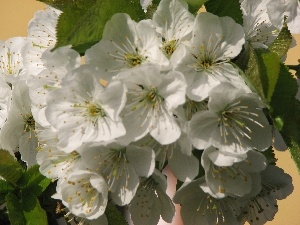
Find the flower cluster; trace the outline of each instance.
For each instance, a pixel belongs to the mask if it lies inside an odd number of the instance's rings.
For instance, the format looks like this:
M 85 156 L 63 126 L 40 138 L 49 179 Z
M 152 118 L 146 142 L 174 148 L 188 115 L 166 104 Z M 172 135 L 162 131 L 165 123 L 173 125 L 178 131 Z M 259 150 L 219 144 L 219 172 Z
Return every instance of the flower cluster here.
M 70 45 L 51 51 L 56 43 L 56 24 L 61 11 L 50 7 L 43 11 L 37 12 L 29 24 L 29 35 L 25 38 L 17 37 L 0 42 L 0 102 L 1 147 L 13 154 L 19 150 L 28 167 L 39 163 L 42 175 L 57 181 L 56 193 L 53 198 L 61 200 L 71 213 L 95 224 L 108 224 L 105 214 L 107 204 L 111 203 L 122 207 L 127 205 L 134 225 L 156 225 L 160 218 L 171 223 L 175 210 L 172 200 L 166 193 L 166 179 L 162 172 L 166 164 L 183 184 L 176 192 L 173 201 L 181 205 L 181 215 L 185 225 L 241 224 L 247 221 L 251 224 L 258 225 L 272 219 L 277 211 L 277 200 L 285 198 L 293 189 L 291 178 L 275 165 L 264 153 L 272 148 L 273 133 L 277 131 L 265 114 L 266 103 L 263 98 L 245 83 L 242 70 L 234 63 L 242 51 L 248 51 L 248 46 L 265 50 L 276 38 L 284 20 L 272 11 L 280 12 L 280 7 L 267 1 L 249 0 L 241 1 L 244 22 L 242 26 L 229 17 L 219 17 L 211 13 L 203 12 L 194 15 L 189 12 L 187 3 L 180 0 L 161 0 L 151 19 L 136 22 L 126 13 L 117 13 L 106 23 L 101 40 L 86 51 L 83 59 Z M 285 10 L 288 14 L 288 26 L 299 19 L 300 1 L 291 1 Z M 151 1 L 141 1 L 145 10 Z

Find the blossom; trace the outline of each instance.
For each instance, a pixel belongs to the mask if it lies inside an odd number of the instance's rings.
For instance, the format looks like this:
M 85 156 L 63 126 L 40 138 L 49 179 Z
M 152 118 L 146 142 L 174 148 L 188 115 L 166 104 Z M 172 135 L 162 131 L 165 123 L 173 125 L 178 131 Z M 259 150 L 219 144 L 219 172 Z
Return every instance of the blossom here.
M 299 24 L 300 16 L 300 4 L 299 0 L 283 0 L 281 1 L 270 1 L 267 5 L 267 10 L 271 21 L 272 21 L 273 25 L 277 27 L 279 29 L 281 29 L 284 20 L 284 16 L 287 16 L 287 21 L 288 27 L 292 34 L 293 33 L 300 34 L 300 28 Z
M 159 48 L 159 39 L 157 36 L 156 32 L 152 26 L 152 23 L 148 20 L 143 20 L 137 23 L 128 16 L 130 15 L 118 13 L 113 16 L 106 24 L 104 29 L 102 38 L 99 43 L 96 44 L 86 51 L 85 58 L 87 64 L 91 64 L 97 68 L 107 81 L 111 80 L 111 77 L 122 71 L 137 67 L 141 65 L 150 63 L 159 65 L 163 67 L 168 66 L 169 62 Z
M 21 51 L 25 43 L 26 38 L 20 37 L 14 37 L 4 41 L 0 41 L 0 73 L 4 78 L 6 82 L 12 83 L 20 79 L 20 77 L 23 77 L 26 71 L 23 65 L 23 59 L 21 55 Z
M 206 182 L 210 189 L 213 194 L 219 198 L 222 198 L 229 195 L 232 196 L 243 196 L 250 193 L 253 185 L 260 186 L 260 177 L 259 172 L 265 169 L 266 165 L 266 158 L 260 153 L 252 150 L 248 151 L 246 155 L 235 155 L 225 152 L 220 151 L 213 147 L 208 147 L 210 148 L 205 149 L 202 155 L 201 159 L 201 163 L 205 171 L 205 178 Z
M 109 141 L 121 136 L 126 132 L 119 114 L 125 103 L 125 89 L 123 84 L 119 81 L 110 82 L 106 87 L 103 87 L 95 75 L 96 71 L 89 67 L 82 67 L 73 70 L 60 89 L 51 91 L 47 99 L 46 114 L 46 118 L 53 127 L 58 130 L 59 147 L 66 152 L 71 152 L 79 147 L 85 142 L 94 141 L 92 142 Z
M 210 145 L 220 149 L 226 151 L 236 154 L 243 154 L 252 149 L 256 149 L 261 151 L 266 149 L 271 145 L 272 135 L 272 130 L 270 125 L 262 110 L 263 105 L 256 94 L 252 93 L 247 93 L 243 90 L 239 89 L 228 83 L 222 83 L 210 91 L 209 96 L 208 109 L 210 110 L 197 112 L 192 118 L 188 125 L 188 135 L 194 146 L 199 149 L 204 149 Z
M 57 135 L 57 131 L 54 131 L 50 128 L 37 132 L 39 143 L 38 151 L 36 157 L 37 162 L 40 166 L 39 169 L 42 174 L 47 177 L 53 179 L 57 179 L 65 177 L 72 171 L 81 169 L 85 169 L 85 167 L 78 152 L 75 151 L 75 150 L 69 153 L 60 150 L 57 145 L 58 141 Z
M 7 120 L 8 112 L 10 105 L 11 101 L 11 97 L 12 95 L 10 86 L 6 83 L 3 77 L 0 77 L 0 129 L 2 128 L 6 120 Z
M 57 192 L 53 197 L 57 199 L 61 199 L 63 203 L 74 215 L 82 217 L 89 219 L 95 219 L 104 214 L 108 199 L 108 192 L 106 183 L 102 176 L 95 173 L 90 172 L 86 170 L 78 170 L 71 173 L 64 179 L 59 179 L 56 190 Z
M 140 4 L 146 13 L 147 10 L 147 7 L 151 5 L 152 4 L 152 0 L 140 0 Z
M 178 140 L 173 143 L 166 145 L 162 145 L 154 139 L 149 135 L 134 143 L 140 146 L 148 146 L 152 148 L 155 152 L 156 157 L 155 158 L 158 164 L 157 167 L 160 171 L 164 168 L 167 163 L 174 175 L 177 179 L 183 182 L 193 180 L 197 176 L 199 169 L 199 161 L 192 153 L 193 148 L 185 133 L 182 133 Z
M 171 63 L 176 63 L 177 59 L 182 57 L 182 55 L 179 55 L 176 57 L 173 56 L 176 55 L 176 50 L 181 47 L 185 44 L 191 39 L 192 35 L 193 23 L 195 18 L 188 10 L 188 6 L 186 2 L 179 0 L 161 0 L 156 10 L 153 15 L 153 23 L 157 32 L 161 35 L 162 39 L 161 49 L 164 54 L 170 59 Z
M 116 204 L 121 205 L 129 204 L 135 194 L 140 181 L 138 176 L 148 177 L 152 174 L 155 166 L 153 150 L 148 147 L 138 147 L 133 145 L 129 145 L 125 147 L 114 143 L 103 146 L 91 145 L 84 145 L 78 150 L 86 167 L 103 176 L 107 183 L 108 189 L 111 193 L 111 197 Z
M 126 135 L 122 139 L 126 144 L 140 139 L 149 133 L 156 140 L 161 144 L 169 144 L 175 141 L 180 137 L 181 131 L 173 115 L 173 112 L 179 105 L 184 103 L 186 86 L 183 75 L 179 72 L 171 71 L 166 74 L 161 72 L 159 68 L 155 66 L 145 66 L 126 72 L 119 74 L 118 77 L 127 87 L 127 102 L 121 114 L 126 131 Z
M 174 202 L 181 205 L 181 217 L 185 225 L 209 225 L 213 224 L 232 225 L 238 225 L 240 224 L 236 218 L 240 213 L 240 211 L 243 206 L 239 200 L 232 197 L 228 197 L 220 199 L 215 198 L 209 194 L 209 188 L 205 185 L 205 181 L 204 176 L 198 179 L 191 182 L 184 183 L 176 193 L 173 199 Z
M 1 131 L 1 144 L 4 149 L 15 152 L 19 150 L 21 154 L 22 160 L 26 162 L 28 166 L 36 165 L 36 149 L 38 145 L 38 141 L 35 134 L 35 121 L 32 115 L 31 110 L 31 101 L 29 97 L 29 92 L 28 87 L 24 81 L 20 81 L 14 85 L 12 96 L 12 101 L 11 106 L 8 112 L 8 117 Z
M 232 19 L 228 17 L 219 17 L 209 13 L 199 13 L 195 19 L 193 29 L 192 38 L 189 44 L 183 48 L 182 47 L 178 53 L 184 55 L 175 67 L 175 70 L 181 71 L 185 76 L 188 87 L 187 90 L 187 96 L 192 100 L 201 101 L 208 97 L 208 92 L 215 86 L 221 82 L 235 80 L 239 72 L 229 63 L 229 60 L 237 56 L 240 52 L 245 41 L 243 28 Z
M 148 178 L 143 180 L 140 185 L 135 196 L 131 202 L 129 206 L 130 215 L 132 220 L 134 224 L 139 224 L 156 225 L 158 222 L 161 216 L 164 221 L 171 223 L 175 212 L 175 208 L 170 198 L 166 193 L 167 184 L 166 179 L 158 170 L 155 170 L 152 176 Z
M 252 225 L 260 225 L 264 224 L 268 221 L 274 220 L 273 219 L 278 210 L 277 199 L 280 200 L 285 198 L 293 192 L 292 178 L 282 170 L 282 169 L 272 165 L 269 165 L 265 170 L 261 172 L 262 182 L 262 187 L 260 192 L 248 200 L 246 205 L 243 209 L 241 214 L 239 217 L 243 224 L 246 221 Z M 273 178 L 276 177 L 276 179 Z
M 61 14 L 61 11 L 53 8 L 48 5 L 45 10 L 41 10 L 36 12 L 33 19 L 29 22 L 28 29 L 28 36 L 24 47 L 22 50 L 23 63 L 28 75 L 37 75 L 42 71 L 44 67 L 43 63 L 41 59 L 42 54 L 45 50 L 49 48 L 53 48 L 56 43 L 56 30 L 55 30 L 59 15 Z
M 243 25 L 245 32 L 245 38 L 247 42 L 251 43 L 253 47 L 258 48 L 266 48 L 274 41 L 277 36 L 279 32 L 278 28 L 273 25 L 270 20 L 269 15 L 267 11 L 267 6 L 269 3 L 268 1 L 250 0 L 243 0 L 241 3 L 241 7 L 243 14 Z

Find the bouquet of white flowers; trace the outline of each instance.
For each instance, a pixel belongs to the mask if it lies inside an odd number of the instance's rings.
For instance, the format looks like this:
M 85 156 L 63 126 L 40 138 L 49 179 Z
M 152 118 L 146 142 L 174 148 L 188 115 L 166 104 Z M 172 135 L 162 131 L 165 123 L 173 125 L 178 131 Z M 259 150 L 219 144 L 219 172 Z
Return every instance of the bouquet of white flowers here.
M 171 224 L 175 211 L 174 204 L 181 204 L 181 217 L 185 225 L 240 225 L 247 222 L 253 225 L 260 225 L 272 220 L 278 210 L 277 201 L 288 196 L 293 191 L 292 178 L 276 165 L 273 149 L 289 149 L 299 169 L 300 167 L 300 106 L 297 81 L 300 76 L 300 65 L 285 65 L 284 60 L 289 49 L 296 45 L 291 33 L 300 33 L 300 0 L 281 1 L 269 0 L 130 0 L 39 0 L 49 5 L 45 10 L 37 12 L 29 24 L 27 37 L 14 37 L 0 43 L 0 224 L 22 225 L 30 224 L 127 225 L 156 225 L 160 218 Z M 177 179 L 176 194 L 170 197 L 166 193 L 167 181 L 162 172 L 167 166 Z

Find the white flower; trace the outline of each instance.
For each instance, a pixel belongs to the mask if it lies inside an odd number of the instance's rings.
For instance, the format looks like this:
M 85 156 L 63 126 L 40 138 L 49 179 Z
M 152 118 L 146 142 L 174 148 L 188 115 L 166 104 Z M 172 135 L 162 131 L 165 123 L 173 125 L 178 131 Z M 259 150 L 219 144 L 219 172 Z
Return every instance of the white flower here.
M 241 4 L 241 8 L 243 12 L 243 25 L 245 32 L 245 37 L 246 41 L 250 42 L 254 48 L 266 48 L 274 41 L 277 36 L 279 32 L 277 28 L 273 26 L 270 20 L 268 15 L 267 10 L 268 1 L 252 0 L 243 0 Z
M 38 122 L 41 126 L 45 127 L 50 126 L 45 116 L 46 99 L 49 92 L 60 88 L 62 80 L 68 72 L 80 65 L 80 55 L 75 51 L 71 49 L 68 45 L 67 47 L 62 47 L 57 49 L 53 52 L 48 48 L 42 55 L 41 59 L 44 65 L 44 69 L 37 75 L 29 75 L 28 79 L 29 93 L 30 97 L 32 101 L 32 113 L 36 122 Z
M 181 188 L 175 193 L 173 200 L 176 203 L 181 205 L 181 217 L 185 225 L 210 225 L 214 224 L 231 225 L 240 225 L 236 218 L 239 215 L 241 207 L 242 207 L 241 202 L 234 198 L 228 197 L 220 199 L 216 199 L 209 194 L 209 188 L 205 185 L 205 181 L 203 177 L 188 183 L 183 184 Z
M 126 147 L 113 143 L 105 146 L 90 145 L 84 145 L 78 150 L 86 167 L 101 175 L 106 179 L 109 190 L 111 193 L 111 197 L 116 204 L 121 205 L 129 204 L 135 194 L 140 181 L 138 176 L 148 177 L 152 174 L 155 166 L 155 162 L 154 160 L 155 156 L 153 150 L 148 147 L 139 147 L 132 145 Z
M 37 107 L 41 108 L 46 106 L 46 98 L 49 92 L 53 90 L 58 89 L 61 85 L 62 78 L 70 71 L 80 65 L 80 56 L 77 52 L 73 50 L 69 47 L 63 47 L 59 48 L 52 52 L 51 49 L 47 49 L 42 55 L 41 59 L 44 65 L 44 69 L 36 76 L 30 76 L 28 82 L 30 98 Z
M 52 197 L 57 199 L 61 199 L 63 203 L 74 215 L 82 217 L 89 219 L 95 219 L 101 216 L 104 212 L 107 204 L 108 198 L 108 192 L 106 183 L 104 179 L 99 175 L 95 173 L 90 172 L 86 170 L 79 170 L 71 172 L 66 178 L 58 180 L 56 191 L 58 192 Z
M 273 165 L 269 165 L 261 174 L 262 188 L 260 192 L 255 196 L 249 199 L 248 200 L 247 204 L 243 209 L 241 214 L 238 219 L 241 220 L 241 224 L 244 224 L 246 220 L 250 225 L 262 225 L 269 221 L 273 220 L 274 217 L 278 210 L 277 199 L 280 200 L 285 198 L 293 192 L 292 178 L 281 169 Z
M 62 85 L 62 89 L 54 90 L 48 95 L 46 110 L 46 118 L 53 127 L 58 130 L 59 147 L 66 152 L 70 152 L 79 147 L 85 142 L 90 142 L 109 141 L 121 136 L 126 132 L 119 114 L 125 103 L 126 98 L 124 85 L 119 81 L 110 82 L 106 87 L 103 87 L 95 75 L 98 72 L 93 69 L 85 66 L 74 70 Z
M 168 66 L 169 62 L 162 52 L 159 48 L 160 41 L 155 30 L 152 26 L 151 20 L 143 20 L 138 23 L 134 21 L 126 14 L 119 14 L 114 15 L 106 24 L 104 29 L 102 38 L 100 42 L 96 44 L 86 51 L 85 58 L 87 64 L 91 64 L 96 67 L 101 75 L 103 75 L 105 80 L 109 81 L 111 76 L 116 75 L 118 72 L 127 70 L 145 64 L 153 63 L 162 66 Z
M 175 60 L 176 57 L 173 57 L 177 49 L 183 44 L 191 39 L 192 35 L 193 23 L 195 18 L 188 10 L 188 6 L 186 2 L 179 0 L 162 0 L 159 4 L 156 11 L 153 15 L 153 23 L 157 32 L 161 35 L 163 42 L 161 46 L 161 49 L 165 55 L 169 58 L 171 62 Z M 176 56 L 180 58 L 183 56 L 182 55 Z
M 199 169 L 199 161 L 192 153 L 193 148 L 185 133 L 182 133 L 180 137 L 176 142 L 166 145 L 161 145 L 156 141 L 149 135 L 142 139 L 136 142 L 139 146 L 148 146 L 152 148 L 155 152 L 156 156 L 156 160 L 158 163 L 158 169 L 162 170 L 165 166 L 167 161 L 168 165 L 176 178 L 183 182 L 192 180 L 198 175 Z
M 298 0 L 283 0 L 279 1 L 269 1 L 267 5 L 267 9 L 269 14 L 269 16 L 273 24 L 280 29 L 281 29 L 284 20 L 284 16 L 287 16 L 287 21 L 288 27 L 292 34 L 293 33 L 300 34 L 300 28 L 299 24 L 300 18 L 300 1 Z
M 201 163 L 205 171 L 205 176 L 206 182 L 214 196 L 217 196 L 218 198 L 222 198 L 226 196 L 243 196 L 250 193 L 253 185 L 260 186 L 260 177 L 259 172 L 265 169 L 266 165 L 266 158 L 260 153 L 252 150 L 248 151 L 246 155 L 234 155 L 227 152 L 222 152 L 213 147 L 208 147 L 210 148 L 205 149 L 202 155 L 201 159 Z
M 143 180 L 140 185 L 135 196 L 129 205 L 129 209 L 133 223 L 134 224 L 139 224 L 156 225 L 161 217 L 165 222 L 171 223 L 175 213 L 175 208 L 170 198 L 166 193 L 167 184 L 166 179 L 158 170 L 155 170 L 152 176 L 148 178 Z
M 3 148 L 12 151 L 18 151 L 18 146 L 22 157 L 23 161 L 27 162 L 28 166 L 36 164 L 36 149 L 38 145 L 38 141 L 35 134 L 35 122 L 31 112 L 31 102 L 28 91 L 28 87 L 24 81 L 20 81 L 13 86 L 12 101 L 11 106 L 8 113 L 8 117 L 1 131 L 1 144 Z
M 199 149 L 204 149 L 211 145 L 223 151 L 227 151 L 236 154 L 243 154 L 252 149 L 260 150 L 261 151 L 266 149 L 271 145 L 272 135 L 272 130 L 270 125 L 262 110 L 263 105 L 256 94 L 252 93 L 245 93 L 245 91 L 237 88 L 228 83 L 222 83 L 214 88 L 209 94 L 210 98 L 208 104 L 209 110 L 196 113 L 192 118 L 188 125 L 188 135 L 194 146 Z
M 153 0 L 140 0 L 140 3 L 145 12 L 147 11 L 147 7 L 151 5 Z
M 185 46 L 185 48 L 180 48 L 180 52 L 183 56 L 182 60 L 176 65 L 175 70 L 181 71 L 185 76 L 188 85 L 187 92 L 187 96 L 191 99 L 197 101 L 201 101 L 207 98 L 208 92 L 215 86 L 221 82 L 235 80 L 239 72 L 229 63 L 229 60 L 237 56 L 240 52 L 245 41 L 243 28 L 230 17 L 219 17 L 209 13 L 201 13 L 196 16 L 193 28 L 193 36 L 189 45 Z
M 153 66 L 144 66 L 119 75 L 119 79 L 123 81 L 128 89 L 127 94 L 127 102 L 121 114 L 126 128 L 126 135 L 120 139 L 126 143 L 129 143 L 140 139 L 149 133 L 156 140 L 161 144 L 169 144 L 175 141 L 180 137 L 181 131 L 173 115 L 173 111 L 179 105 L 184 103 L 186 86 L 184 78 L 180 72 L 172 71 L 166 74 L 160 72 L 160 68 Z
M 48 48 L 53 48 L 56 43 L 56 26 L 58 18 L 61 13 L 62 12 L 49 6 L 45 10 L 41 10 L 35 13 L 34 18 L 29 22 L 28 29 L 28 36 L 26 40 L 26 43 L 22 51 L 23 62 L 26 69 L 28 75 L 37 75 L 45 68 L 41 59 L 42 53 Z
M 0 129 L 2 128 L 6 120 L 7 120 L 8 112 L 10 106 L 12 94 L 11 92 L 11 88 L 5 81 L 3 77 L 0 77 Z
M 86 168 L 82 164 L 81 158 L 78 152 L 74 151 L 67 153 L 58 149 L 57 146 L 58 139 L 57 138 L 57 133 L 49 128 L 37 133 L 39 141 L 39 145 L 38 150 L 36 157 L 37 162 L 40 166 L 39 169 L 42 174 L 47 177 L 52 179 L 56 179 L 60 178 L 65 177 L 73 170 L 73 171 Z
M 26 70 L 25 69 L 23 65 L 23 59 L 21 55 L 21 49 L 23 48 L 26 39 L 22 37 L 14 37 L 5 41 L 5 42 L 0 40 L 0 75 L 2 75 L 6 82 L 12 83 L 20 79 L 20 77 L 24 76 Z

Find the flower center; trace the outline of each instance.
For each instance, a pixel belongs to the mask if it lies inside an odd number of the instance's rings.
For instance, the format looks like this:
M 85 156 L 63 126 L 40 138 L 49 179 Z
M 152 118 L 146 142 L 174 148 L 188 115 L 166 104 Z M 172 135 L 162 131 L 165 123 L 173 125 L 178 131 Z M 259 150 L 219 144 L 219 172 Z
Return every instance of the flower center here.
M 24 126 L 24 132 L 28 132 L 34 130 L 35 130 L 35 121 L 32 115 L 28 114 L 27 113 L 24 117 L 23 115 L 23 119 L 25 123 Z
M 173 40 L 169 41 L 166 41 L 163 43 L 162 50 L 164 54 L 168 57 L 170 57 L 176 49 L 177 48 L 178 40 Z
M 104 117 L 106 116 L 105 112 L 102 108 L 102 107 L 89 103 L 87 107 L 87 111 L 90 116 L 93 117 Z
M 142 63 L 145 59 L 145 58 L 137 53 L 138 54 L 134 54 L 128 53 L 124 55 L 125 59 L 127 62 L 129 67 L 132 68 L 137 66 L 141 64 L 142 64 Z
M 133 111 L 140 108 L 141 107 L 148 107 L 153 109 L 157 107 L 160 103 L 164 101 L 164 98 L 160 95 L 159 95 L 157 87 L 148 89 L 146 88 L 142 85 L 138 85 L 141 89 L 142 90 L 134 93 L 133 92 L 133 96 L 132 101 L 134 101 L 137 103 L 132 107 L 132 111 Z

